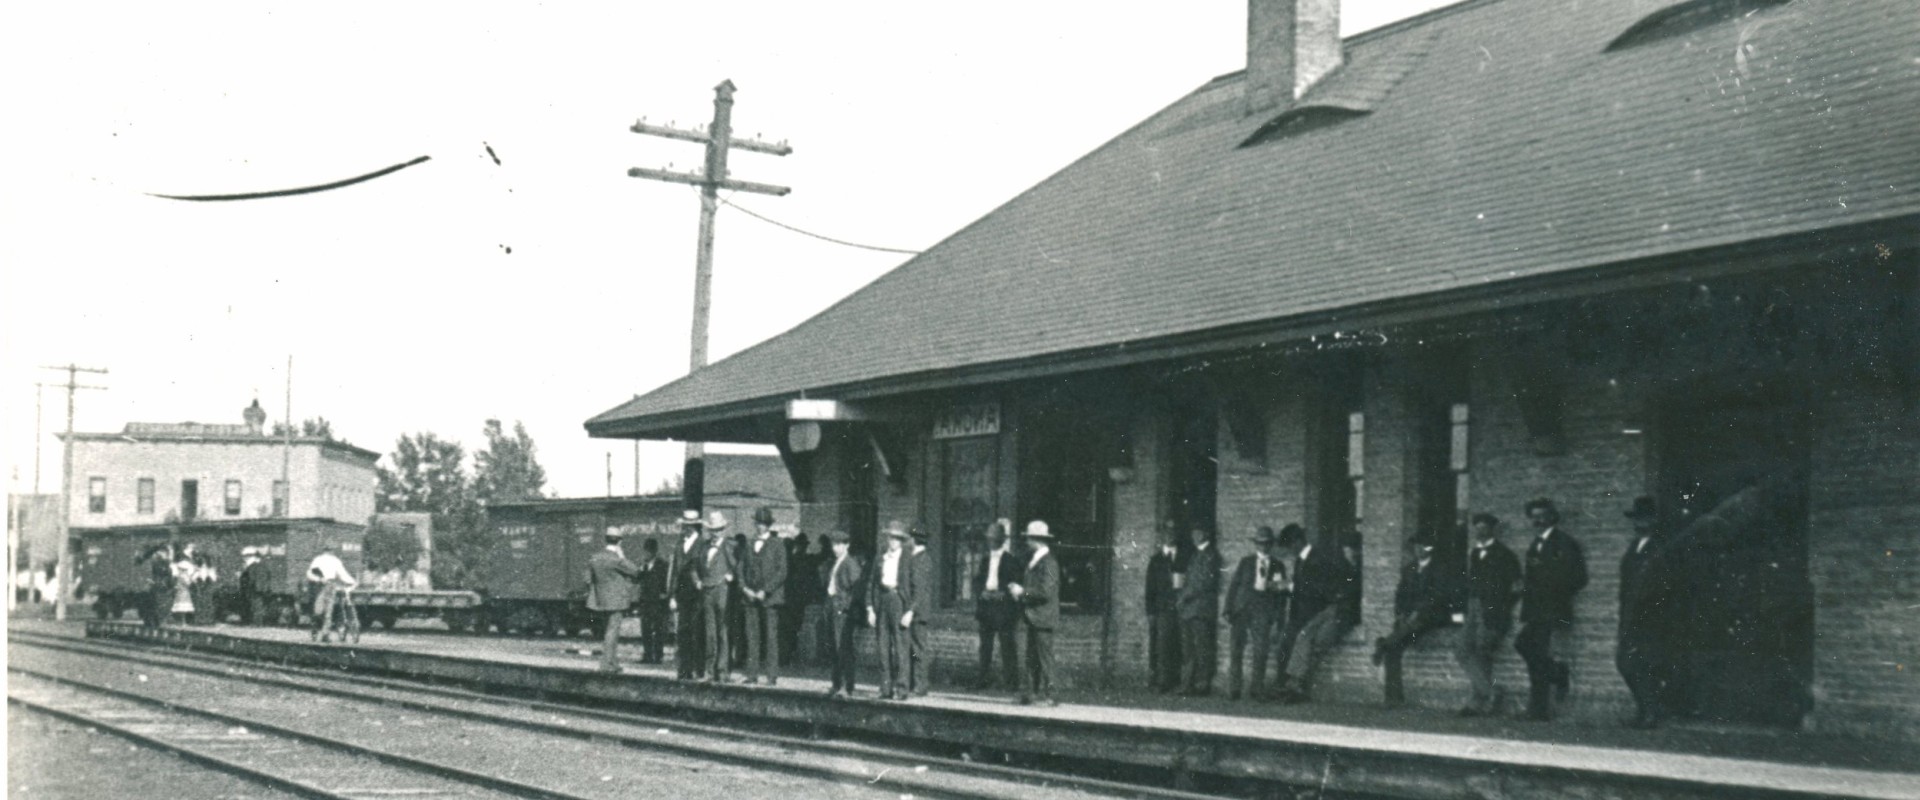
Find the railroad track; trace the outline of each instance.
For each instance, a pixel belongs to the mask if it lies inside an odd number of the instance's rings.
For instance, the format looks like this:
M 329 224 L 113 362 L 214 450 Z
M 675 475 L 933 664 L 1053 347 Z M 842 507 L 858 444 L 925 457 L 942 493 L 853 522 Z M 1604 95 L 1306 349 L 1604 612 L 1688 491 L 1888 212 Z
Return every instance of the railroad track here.
M 772 770 L 838 784 L 940 797 L 1128 797 L 1197 800 L 1214 796 L 957 759 L 940 758 L 850 742 L 819 741 L 770 733 L 689 723 L 683 720 L 504 697 L 410 682 L 275 665 L 223 656 L 127 649 L 68 638 L 18 632 L 11 634 L 14 646 L 136 666 L 182 678 L 240 682 L 278 693 L 295 692 L 342 702 L 398 709 L 464 724 L 730 764 L 756 771 Z
M 337 800 L 403 796 L 427 798 L 501 798 L 534 797 L 571 800 L 579 796 L 550 791 L 429 761 L 398 756 L 335 739 L 186 707 L 64 679 L 13 670 L 7 694 L 9 705 L 108 733 L 149 748 L 172 753 L 201 766 L 304 797 Z

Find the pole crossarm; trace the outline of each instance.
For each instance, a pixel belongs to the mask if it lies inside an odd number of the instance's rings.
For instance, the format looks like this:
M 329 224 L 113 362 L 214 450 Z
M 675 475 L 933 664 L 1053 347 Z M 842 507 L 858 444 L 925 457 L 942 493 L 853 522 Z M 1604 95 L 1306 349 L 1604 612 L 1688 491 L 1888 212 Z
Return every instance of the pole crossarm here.
M 704 144 L 712 142 L 712 137 L 704 130 L 689 130 L 667 126 L 650 124 L 643 119 L 631 126 L 630 132 Z M 770 142 L 756 138 L 745 139 L 739 138 L 730 138 L 727 143 L 729 148 L 782 156 L 789 155 L 793 152 L 791 146 L 786 142 Z
M 77 373 L 109 374 L 106 368 L 83 367 L 70 363 L 62 366 L 42 366 L 43 369 L 67 372 L 67 383 L 54 385 L 67 389 L 67 407 L 66 432 L 63 442 L 63 472 L 61 497 L 60 542 L 55 605 L 55 619 L 63 621 L 67 618 L 69 604 L 72 599 L 73 563 L 74 559 L 71 534 L 71 522 L 73 482 L 73 442 L 75 407 L 75 395 L 79 389 L 105 389 L 106 387 L 82 385 L 77 383 Z
M 710 183 L 703 174 L 695 172 L 677 172 L 665 170 L 634 167 L 628 170 L 629 177 L 642 178 L 705 187 Z M 787 195 L 791 191 L 790 187 L 729 179 L 710 182 L 717 189 L 733 190 L 778 196 Z

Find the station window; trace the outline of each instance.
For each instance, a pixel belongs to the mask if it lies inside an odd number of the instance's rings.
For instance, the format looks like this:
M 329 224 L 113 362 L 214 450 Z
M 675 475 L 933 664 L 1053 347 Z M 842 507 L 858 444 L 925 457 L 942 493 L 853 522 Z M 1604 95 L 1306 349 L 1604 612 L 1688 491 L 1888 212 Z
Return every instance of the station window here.
M 107 478 L 99 476 L 89 478 L 88 513 L 105 513 L 107 509 Z
M 138 478 L 137 483 L 137 513 L 144 515 L 154 514 L 155 509 L 155 482 L 153 478 Z
M 240 480 L 230 479 L 225 482 L 224 499 L 224 513 L 229 516 L 239 516 L 242 508 L 242 485 Z

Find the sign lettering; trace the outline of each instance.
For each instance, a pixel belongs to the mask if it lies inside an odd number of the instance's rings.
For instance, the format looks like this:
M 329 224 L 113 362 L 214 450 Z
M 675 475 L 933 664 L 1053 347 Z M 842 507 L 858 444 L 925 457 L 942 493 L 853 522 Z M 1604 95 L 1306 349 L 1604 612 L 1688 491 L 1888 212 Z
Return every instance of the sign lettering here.
M 992 435 L 998 434 L 1000 430 L 1000 405 L 995 402 L 950 407 L 934 419 L 933 439 L 945 439 Z

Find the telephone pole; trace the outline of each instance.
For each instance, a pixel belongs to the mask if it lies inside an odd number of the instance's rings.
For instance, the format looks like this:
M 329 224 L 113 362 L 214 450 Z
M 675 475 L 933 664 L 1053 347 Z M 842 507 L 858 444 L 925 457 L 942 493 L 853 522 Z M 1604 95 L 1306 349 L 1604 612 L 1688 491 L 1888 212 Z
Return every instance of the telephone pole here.
M 727 166 L 729 151 L 733 148 L 781 156 L 789 155 L 793 150 L 785 141 L 771 143 L 760 140 L 735 138 L 731 130 L 731 113 L 736 86 L 728 79 L 715 87 L 714 114 L 711 124 L 704 131 L 648 124 L 644 117 L 631 127 L 631 132 L 705 144 L 704 169 L 700 172 L 682 172 L 630 167 L 628 176 L 691 185 L 701 188 L 701 209 L 697 247 L 695 285 L 689 374 L 707 365 L 707 341 L 714 225 L 719 189 L 783 196 L 791 192 L 788 187 L 730 179 Z M 690 508 L 703 508 L 704 470 L 702 442 L 687 442 L 683 492 Z
M 64 366 L 47 366 L 42 369 L 65 371 L 69 377 L 64 387 L 67 391 L 67 416 L 66 431 L 63 441 L 63 478 L 59 557 L 57 571 L 55 620 L 66 620 L 71 591 L 73 567 L 73 553 L 70 528 L 73 497 L 73 447 L 72 442 L 76 392 L 81 389 L 105 390 L 103 386 L 79 385 L 77 381 L 77 373 L 108 374 L 105 368 L 81 367 L 71 363 Z

